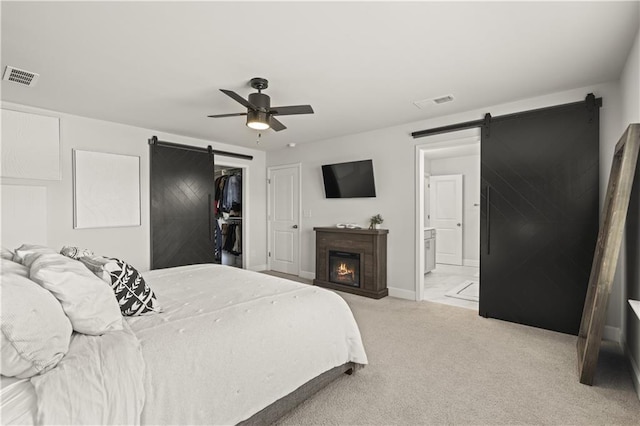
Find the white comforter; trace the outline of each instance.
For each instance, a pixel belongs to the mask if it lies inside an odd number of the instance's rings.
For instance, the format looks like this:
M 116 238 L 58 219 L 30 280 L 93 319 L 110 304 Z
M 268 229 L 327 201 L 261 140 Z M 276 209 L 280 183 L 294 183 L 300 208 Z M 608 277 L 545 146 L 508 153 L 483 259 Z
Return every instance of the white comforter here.
M 145 279 L 156 293 L 164 309 L 163 314 L 129 318 L 128 322 L 140 340 L 147 369 L 145 382 L 146 402 L 142 416 L 143 424 L 234 424 L 247 418 L 321 373 L 349 361 L 366 365 L 367 360 L 357 325 L 345 301 L 335 293 L 324 289 L 222 265 L 196 265 L 144 273 Z
M 46 373 L 31 378 L 37 398 L 36 423 L 42 425 L 93 424 L 138 424 L 145 400 L 144 379 L 145 366 L 138 340 L 126 324 L 123 330 L 110 332 L 100 336 L 93 336 L 74 333 L 68 352 L 56 367 Z
M 38 424 L 234 424 L 246 419 L 321 373 L 347 362 L 366 364 L 367 360 L 357 325 L 345 301 L 335 293 L 324 289 L 221 265 L 194 265 L 143 273 L 145 279 L 157 295 L 164 310 L 161 314 L 127 318 L 125 330 L 100 336 L 75 335 L 69 352 L 56 368 L 43 375 L 32 378 L 38 399 L 37 420 Z

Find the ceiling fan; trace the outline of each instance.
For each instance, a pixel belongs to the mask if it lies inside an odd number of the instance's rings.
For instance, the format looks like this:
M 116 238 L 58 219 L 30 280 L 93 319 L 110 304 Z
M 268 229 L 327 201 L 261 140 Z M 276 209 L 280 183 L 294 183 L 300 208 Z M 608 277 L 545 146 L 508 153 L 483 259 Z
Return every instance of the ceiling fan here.
M 247 108 L 247 112 L 215 115 L 210 115 L 207 117 L 216 118 L 239 116 L 247 116 L 247 126 L 256 130 L 265 130 L 271 128 L 276 131 L 280 131 L 287 128 L 273 116 L 305 114 L 313 114 L 314 112 L 310 105 L 303 105 L 270 107 L 270 96 L 260 93 L 268 87 L 268 80 L 256 77 L 250 80 L 251 87 L 259 91 L 256 93 L 251 93 L 247 100 L 231 90 L 219 89 L 225 94 Z

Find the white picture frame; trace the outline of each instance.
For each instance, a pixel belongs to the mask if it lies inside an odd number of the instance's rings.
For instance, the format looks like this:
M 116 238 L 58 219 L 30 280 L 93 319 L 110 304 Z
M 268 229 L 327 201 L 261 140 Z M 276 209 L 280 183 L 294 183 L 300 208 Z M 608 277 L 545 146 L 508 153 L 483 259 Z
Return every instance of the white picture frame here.
M 2 108 L 1 113 L 1 151 L 0 160 L 2 177 L 26 179 L 61 181 L 60 157 L 60 118 L 12 110 Z
M 73 149 L 74 229 L 93 228 L 128 227 L 141 226 L 140 199 L 140 157 L 127 155 L 79 150 Z

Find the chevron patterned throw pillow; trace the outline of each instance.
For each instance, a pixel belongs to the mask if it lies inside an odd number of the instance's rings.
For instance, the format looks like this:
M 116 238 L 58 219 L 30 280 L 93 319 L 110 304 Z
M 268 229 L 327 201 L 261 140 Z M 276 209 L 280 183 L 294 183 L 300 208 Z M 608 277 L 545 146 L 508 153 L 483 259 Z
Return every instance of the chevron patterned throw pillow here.
M 79 259 L 83 263 L 99 277 L 109 284 L 113 290 L 121 310 L 122 315 L 127 316 L 137 316 L 161 311 L 155 295 L 142 276 L 136 269 L 127 263 L 119 259 L 96 256 L 86 256 Z

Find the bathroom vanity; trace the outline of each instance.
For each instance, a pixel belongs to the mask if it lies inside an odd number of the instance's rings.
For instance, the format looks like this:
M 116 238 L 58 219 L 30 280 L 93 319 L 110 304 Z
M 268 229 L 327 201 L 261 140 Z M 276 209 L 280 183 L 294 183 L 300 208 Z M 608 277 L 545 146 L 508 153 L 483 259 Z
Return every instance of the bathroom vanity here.
M 424 230 L 424 274 L 428 273 L 435 269 L 436 249 L 436 232 L 435 228 L 431 227 L 425 227 Z

